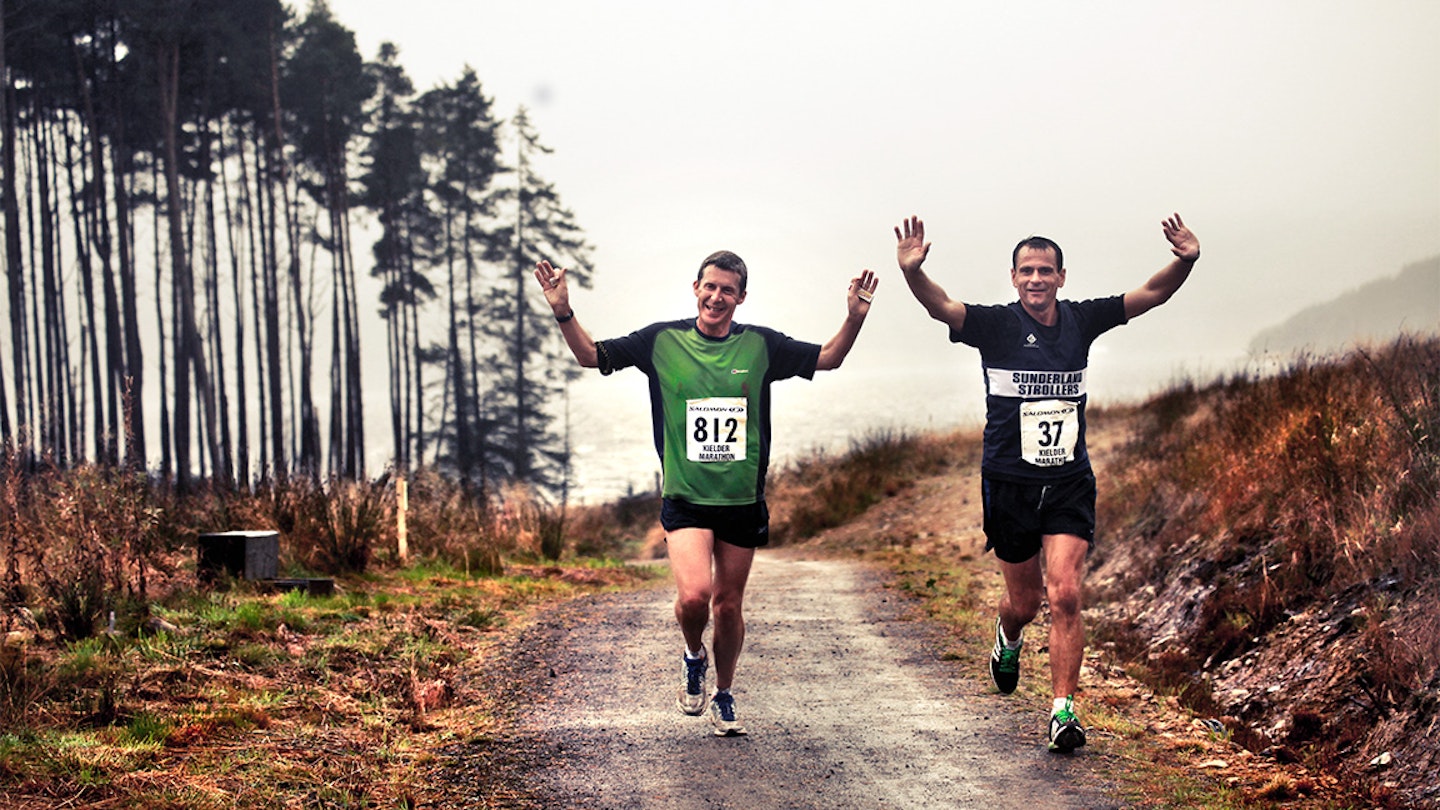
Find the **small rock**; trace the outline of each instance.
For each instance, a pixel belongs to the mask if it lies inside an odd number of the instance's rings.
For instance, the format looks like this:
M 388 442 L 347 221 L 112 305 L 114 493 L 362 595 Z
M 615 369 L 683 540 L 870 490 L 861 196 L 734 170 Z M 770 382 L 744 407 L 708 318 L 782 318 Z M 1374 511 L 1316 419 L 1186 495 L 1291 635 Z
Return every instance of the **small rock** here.
M 1393 758 L 1391 752 L 1386 751 L 1371 760 L 1369 764 L 1371 768 L 1379 769 L 1391 766 Z
M 1226 729 L 1224 723 L 1219 720 L 1212 718 L 1204 718 L 1196 721 L 1196 723 L 1204 728 L 1212 734 L 1221 735 L 1225 733 Z
M 1229 765 L 1227 761 L 1222 759 L 1216 759 L 1200 763 L 1196 768 L 1203 769 L 1215 769 L 1219 770 L 1228 769 Z
M 177 634 L 181 631 L 179 627 L 157 616 L 151 616 L 145 623 L 145 628 L 150 631 L 156 633 L 163 632 L 173 634 Z

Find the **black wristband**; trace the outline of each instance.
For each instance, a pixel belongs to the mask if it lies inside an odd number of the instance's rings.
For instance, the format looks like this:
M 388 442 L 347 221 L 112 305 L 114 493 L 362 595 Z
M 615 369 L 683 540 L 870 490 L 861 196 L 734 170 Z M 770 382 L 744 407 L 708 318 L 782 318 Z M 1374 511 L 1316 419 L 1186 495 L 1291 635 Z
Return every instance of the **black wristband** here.
M 572 307 L 569 313 L 563 316 L 556 316 L 556 323 L 563 324 L 573 319 L 575 315 Z

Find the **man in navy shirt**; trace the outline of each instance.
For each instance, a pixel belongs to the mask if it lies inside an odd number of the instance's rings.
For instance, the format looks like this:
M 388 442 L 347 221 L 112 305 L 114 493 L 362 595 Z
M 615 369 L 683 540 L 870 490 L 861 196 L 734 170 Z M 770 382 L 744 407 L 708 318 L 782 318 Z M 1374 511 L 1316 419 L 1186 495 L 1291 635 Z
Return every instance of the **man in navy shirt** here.
M 1015 245 L 1010 273 L 1019 300 L 1006 305 L 982 306 L 955 301 L 921 269 L 929 249 L 922 220 L 914 216 L 895 229 L 898 263 L 913 294 L 931 317 L 949 326 L 951 340 L 979 348 L 986 384 L 987 410 L 982 467 L 982 489 L 987 550 L 995 551 L 1004 577 L 1005 593 L 1000 602 L 990 668 L 997 689 L 1008 694 L 1017 688 L 1023 628 L 1037 616 L 1043 599 L 1048 599 L 1051 618 L 1049 648 L 1054 701 L 1048 735 L 1050 751 L 1068 752 L 1085 744 L 1085 731 L 1073 712 L 1084 649 L 1080 598 L 1087 554 L 1094 542 L 1096 486 L 1084 443 L 1089 347 L 1098 336 L 1167 301 L 1186 279 L 1200 255 L 1198 240 L 1176 213 L 1161 224 L 1175 258 L 1140 287 L 1123 295 L 1077 302 L 1057 298 L 1066 276 L 1061 247 L 1045 237 L 1030 237 Z

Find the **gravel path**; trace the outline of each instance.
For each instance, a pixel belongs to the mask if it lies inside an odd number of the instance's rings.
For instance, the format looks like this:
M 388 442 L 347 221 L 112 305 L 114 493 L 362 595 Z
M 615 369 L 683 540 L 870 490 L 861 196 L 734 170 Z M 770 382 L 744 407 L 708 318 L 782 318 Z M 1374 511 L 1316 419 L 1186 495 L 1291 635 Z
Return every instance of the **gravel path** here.
M 581 599 L 557 609 L 526 630 L 511 655 L 510 674 L 529 697 L 515 741 L 531 763 L 550 761 L 526 780 L 542 807 L 625 808 L 1019 808 L 1102 808 L 1119 806 L 1104 798 L 1093 774 L 1094 757 L 1087 748 L 1068 756 L 1049 754 L 1043 744 L 1046 707 L 1034 699 L 1000 696 L 982 679 L 982 661 L 939 661 L 926 624 L 902 618 L 906 605 L 865 567 L 840 561 L 790 559 L 782 552 L 761 552 L 747 592 L 747 642 L 735 688 L 740 717 L 750 734 L 734 738 L 714 738 L 707 718 L 682 716 L 673 705 L 679 682 L 679 643 L 669 587 Z

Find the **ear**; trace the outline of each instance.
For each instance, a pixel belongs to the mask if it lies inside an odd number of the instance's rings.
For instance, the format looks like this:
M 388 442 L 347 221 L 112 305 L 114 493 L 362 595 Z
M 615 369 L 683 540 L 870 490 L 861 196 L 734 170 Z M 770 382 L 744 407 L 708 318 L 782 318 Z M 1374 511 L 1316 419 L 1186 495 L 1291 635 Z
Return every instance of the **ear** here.
M 1058 279 L 1057 284 L 1057 288 L 1064 286 L 1066 279 L 1066 269 L 1062 267 L 1059 270 L 1057 274 Z
M 741 291 L 737 297 L 736 302 L 737 306 L 745 301 L 748 291 Z

